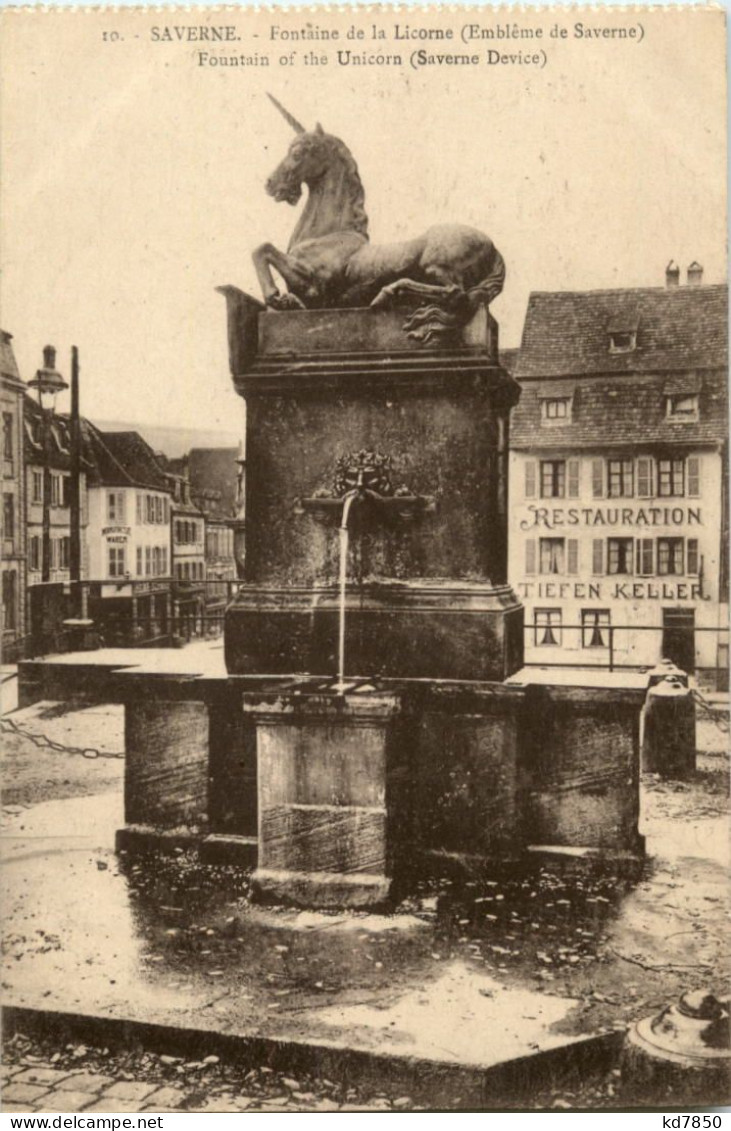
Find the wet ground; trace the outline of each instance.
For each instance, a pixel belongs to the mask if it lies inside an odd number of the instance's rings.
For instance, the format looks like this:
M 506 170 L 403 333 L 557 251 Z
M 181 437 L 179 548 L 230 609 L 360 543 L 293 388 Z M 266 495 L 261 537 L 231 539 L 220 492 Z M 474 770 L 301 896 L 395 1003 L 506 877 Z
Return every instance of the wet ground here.
M 200 866 L 190 853 L 151 859 L 115 856 L 112 834 L 122 824 L 121 791 L 9 809 L 4 814 L 4 1003 L 177 1025 L 417 1057 L 433 1063 L 487 1065 L 616 1029 L 657 1010 L 687 989 L 724 985 L 728 846 L 726 758 L 714 753 L 702 755 L 694 781 L 672 784 L 648 777 L 643 785 L 643 825 L 649 857 L 645 875 L 636 885 L 600 875 L 562 875 L 548 868 L 459 885 L 444 881 L 421 885 L 393 916 L 327 914 L 251 906 L 245 871 Z M 614 1085 L 611 1075 L 591 1083 L 593 1105 L 612 1106 Z M 348 1103 L 347 1088 L 334 1097 L 312 1079 L 300 1083 L 319 1098 Z M 580 1106 L 581 1088 L 570 1096 L 547 1094 L 545 1104 Z M 222 1103 L 231 1090 L 214 1072 Z M 43 1049 L 42 1056 L 71 1056 L 71 1051 Z M 75 759 L 48 751 L 34 757 Z M 404 1098 L 390 1093 L 383 1103 Z

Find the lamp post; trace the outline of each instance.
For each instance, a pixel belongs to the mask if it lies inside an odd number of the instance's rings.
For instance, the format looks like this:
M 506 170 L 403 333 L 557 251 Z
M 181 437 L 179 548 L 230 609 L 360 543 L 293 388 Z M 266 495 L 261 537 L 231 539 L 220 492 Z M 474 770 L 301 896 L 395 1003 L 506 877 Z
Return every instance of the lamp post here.
M 43 367 L 36 372 L 35 378 L 28 382 L 29 388 L 36 389 L 41 416 L 41 443 L 43 454 L 43 507 L 42 530 L 42 582 L 49 582 L 51 569 L 51 547 L 50 508 L 52 488 L 52 481 L 50 461 L 50 430 L 57 394 L 68 388 L 68 384 L 55 368 L 56 360 L 56 349 L 48 344 L 43 350 Z

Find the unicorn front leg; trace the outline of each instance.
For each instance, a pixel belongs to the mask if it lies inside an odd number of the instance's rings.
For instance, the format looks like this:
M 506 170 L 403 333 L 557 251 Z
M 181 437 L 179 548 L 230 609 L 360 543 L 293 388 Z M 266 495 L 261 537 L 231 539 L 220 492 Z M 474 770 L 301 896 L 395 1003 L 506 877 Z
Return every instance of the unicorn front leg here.
M 382 288 L 370 304 L 373 307 L 387 306 L 394 298 L 404 294 L 410 294 L 427 298 L 433 298 L 436 302 L 440 299 L 449 301 L 464 293 L 460 287 L 454 284 L 444 285 L 438 285 L 422 283 L 408 278 L 402 278 Z
M 305 291 L 311 283 L 309 272 L 290 258 L 282 253 L 272 243 L 265 243 L 256 249 L 252 257 L 264 300 L 267 305 L 275 309 L 305 309 L 305 304 L 297 295 L 296 291 Z M 289 288 L 288 292 L 282 293 L 277 286 L 272 271 L 273 267 L 283 279 Z

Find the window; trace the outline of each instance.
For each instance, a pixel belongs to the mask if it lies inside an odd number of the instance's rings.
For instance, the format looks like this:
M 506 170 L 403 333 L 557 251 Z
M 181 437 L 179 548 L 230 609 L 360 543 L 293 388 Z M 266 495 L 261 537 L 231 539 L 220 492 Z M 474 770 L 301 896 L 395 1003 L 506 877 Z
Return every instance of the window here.
M 600 576 L 604 574 L 604 543 L 602 539 L 594 539 L 592 545 L 592 574 Z
M 126 572 L 125 563 L 125 546 L 120 546 L 112 545 L 108 547 L 108 575 L 112 578 L 123 578 Z
M 163 575 L 168 575 L 168 551 L 167 547 L 162 547 L 162 571 Z
M 600 459 L 596 459 L 592 461 L 592 494 L 594 498 L 600 498 L 604 496 L 604 460 Z
M 32 503 L 43 503 L 43 472 L 40 470 L 32 469 L 31 492 Z
M 59 474 L 52 473 L 51 478 L 51 506 L 61 506 L 62 504 L 63 493 L 62 478 Z
M 602 609 L 597 610 L 584 608 L 581 612 L 582 634 L 582 647 L 586 648 L 595 647 L 607 647 L 609 642 L 610 611 Z
M 676 394 L 670 395 L 667 399 L 667 415 L 669 419 L 684 421 L 694 421 L 698 420 L 698 394 Z
M 14 539 L 15 531 L 15 500 L 13 495 L 6 492 L 3 496 L 3 539 L 11 541 Z
M 560 609 L 534 609 L 534 637 L 536 646 L 560 646 L 562 641 L 562 613 Z
M 539 543 L 540 554 L 539 561 L 539 573 L 544 574 L 563 574 L 565 570 L 565 538 L 540 538 Z
M 153 570 L 154 576 L 159 576 L 161 572 L 161 555 L 160 548 L 156 546 L 153 549 Z
M 687 544 L 687 557 L 686 566 L 687 574 L 694 576 L 700 573 L 699 543 L 697 539 L 688 539 Z
M 632 330 L 616 330 L 609 333 L 609 353 L 630 353 L 636 349 L 636 331 Z
M 639 538 L 636 543 L 636 573 L 640 576 L 650 576 L 654 574 L 654 540 L 650 538 Z
M 567 397 L 563 398 L 557 398 L 545 399 L 541 401 L 542 413 L 542 417 L 545 421 L 554 422 L 566 422 L 570 420 L 571 410 L 570 412 L 571 399 Z
M 143 575 L 143 548 L 139 545 L 136 550 L 136 573 L 138 577 Z M 138 495 L 138 502 L 140 498 Z
M 2 572 L 2 589 L 3 619 L 2 624 L 3 630 L 15 630 L 17 626 L 17 573 L 14 569 Z
M 565 482 L 566 466 L 564 461 L 540 461 L 541 498 L 563 498 L 565 494 Z
M 657 571 L 659 575 L 683 575 L 683 538 L 659 538 L 657 542 Z
M 60 569 L 68 569 L 70 561 L 70 536 L 66 536 L 59 539 L 59 559 L 58 564 Z
M 37 536 L 32 536 L 29 541 L 29 556 L 30 570 L 37 571 L 41 569 L 41 539 Z
M 154 497 L 148 494 L 146 497 L 146 521 L 149 523 L 154 523 L 155 519 L 154 502 Z
M 14 458 L 13 445 L 14 436 L 13 417 L 11 413 L 3 412 L 3 459 L 12 463 Z
M 159 524 L 163 522 L 163 501 L 161 496 L 155 496 L 155 512 L 156 522 Z
M 654 460 L 650 457 L 639 457 L 636 462 L 637 480 L 637 496 L 643 498 L 648 498 L 654 496 Z
M 607 574 L 631 574 L 633 570 L 633 538 L 610 538 L 607 542 Z
M 144 501 L 144 496 L 137 492 L 136 499 L 136 518 L 137 524 L 143 524 L 145 520 Z
M 107 494 L 107 518 L 108 522 L 116 524 L 123 524 L 125 520 L 125 515 L 126 511 L 125 504 L 125 495 L 124 491 L 109 491 Z
M 145 576 L 151 576 L 152 570 L 152 555 L 150 546 L 145 546 Z
M 69 476 L 63 476 L 61 479 L 61 505 L 64 507 L 70 507 L 71 503 L 71 480 Z
M 659 459 L 657 464 L 658 474 L 658 496 L 663 497 L 684 496 L 685 462 L 682 458 Z
M 623 497 L 632 497 L 634 493 L 634 467 L 632 459 L 609 459 L 608 464 L 608 496 L 612 498 Z

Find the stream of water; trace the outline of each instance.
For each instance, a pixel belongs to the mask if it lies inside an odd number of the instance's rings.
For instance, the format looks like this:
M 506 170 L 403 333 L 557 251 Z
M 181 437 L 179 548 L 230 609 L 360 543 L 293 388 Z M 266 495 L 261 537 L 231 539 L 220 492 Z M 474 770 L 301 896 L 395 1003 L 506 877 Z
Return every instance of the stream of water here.
M 339 563 L 339 610 L 338 633 L 338 682 L 335 690 L 343 690 L 345 678 L 345 627 L 347 568 L 349 537 L 348 520 L 351 507 L 356 497 L 356 492 L 351 492 L 344 500 L 339 536 L 340 540 L 339 550 L 340 554 Z

